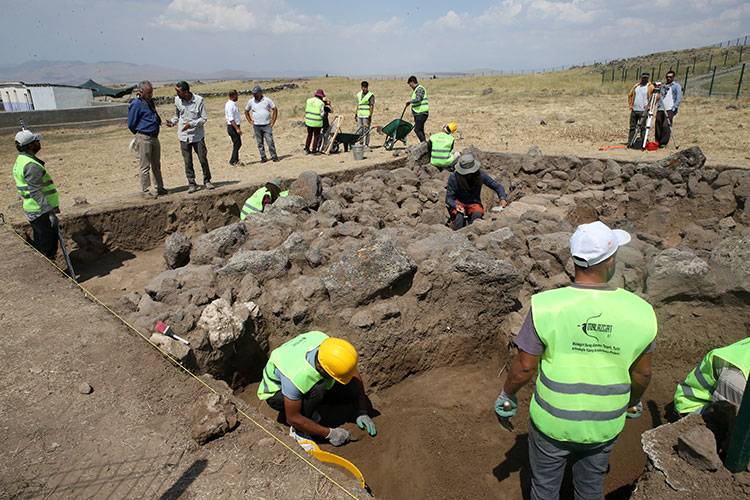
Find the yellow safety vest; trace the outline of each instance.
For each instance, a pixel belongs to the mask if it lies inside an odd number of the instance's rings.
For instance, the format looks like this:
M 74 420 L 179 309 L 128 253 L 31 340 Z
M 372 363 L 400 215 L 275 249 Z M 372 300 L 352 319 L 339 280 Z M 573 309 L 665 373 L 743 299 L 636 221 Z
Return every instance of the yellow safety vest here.
M 324 107 L 324 103 L 320 98 L 312 97 L 306 100 L 305 121 L 306 126 L 314 128 L 323 128 L 323 119 L 322 114 Z
M 440 132 L 430 136 L 431 148 L 431 164 L 439 168 L 452 166 L 453 162 L 453 153 L 452 155 L 455 138 L 450 134 Z
M 416 104 L 412 103 L 412 112 L 415 114 L 421 114 L 428 113 L 429 109 L 428 97 L 426 90 L 422 85 L 418 85 L 413 91 L 411 98 L 412 102 L 416 99 L 417 95 L 417 91 L 420 87 L 424 92 L 424 96 L 420 102 L 419 100 Z
M 56 187 L 54 183 L 44 167 L 37 159 L 23 153 L 18 155 L 13 168 L 13 175 L 18 193 L 23 201 L 23 209 L 26 213 L 33 214 L 41 214 L 42 208 L 38 202 L 31 197 L 31 193 L 25 179 L 25 168 L 31 163 L 35 164 L 43 173 L 41 190 L 45 197 L 49 205 L 53 208 L 59 207 L 59 195 Z
M 368 118 L 371 116 L 370 105 L 370 98 L 373 97 L 373 93 L 369 91 L 367 94 L 363 95 L 361 90 L 357 95 L 358 106 L 357 109 L 357 117 L 362 118 Z

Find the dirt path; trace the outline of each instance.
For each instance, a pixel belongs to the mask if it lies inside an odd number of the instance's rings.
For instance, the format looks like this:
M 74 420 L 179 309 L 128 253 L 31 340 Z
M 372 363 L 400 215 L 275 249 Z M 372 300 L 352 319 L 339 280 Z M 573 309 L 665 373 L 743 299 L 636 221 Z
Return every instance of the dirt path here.
M 0 416 L 3 444 L 0 448 L 0 498 L 30 497 L 79 498 L 176 498 L 184 494 L 191 498 L 267 497 L 292 499 L 322 497 L 345 498 L 341 491 L 246 420 L 234 433 L 199 448 L 189 436 L 192 404 L 208 390 L 170 365 L 161 355 L 60 276 L 51 266 L 3 228 L 0 245 L 3 258 L 0 264 L 3 339 L 0 343 Z M 82 395 L 77 387 L 84 382 L 93 386 L 92 394 Z M 331 472 L 340 481 L 344 476 Z

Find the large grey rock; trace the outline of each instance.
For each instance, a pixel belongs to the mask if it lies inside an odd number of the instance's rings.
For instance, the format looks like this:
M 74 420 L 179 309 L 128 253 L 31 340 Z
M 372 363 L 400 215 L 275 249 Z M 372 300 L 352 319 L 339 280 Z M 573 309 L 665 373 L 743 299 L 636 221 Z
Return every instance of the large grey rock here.
M 714 472 L 720 469 L 723 465 L 721 460 L 717 452 L 717 444 L 713 432 L 704 426 L 698 426 L 691 429 L 678 437 L 677 446 L 677 452 L 681 458 L 693 466 L 701 470 Z
M 289 190 L 291 195 L 300 196 L 305 202 L 307 207 L 313 209 L 317 209 L 323 202 L 321 177 L 315 172 L 311 171 L 307 171 L 300 174 L 298 178 L 292 183 Z
M 191 255 L 191 261 L 195 264 L 207 264 L 212 263 L 213 259 L 217 257 L 222 258 L 241 245 L 246 240 L 246 229 L 244 223 L 237 223 L 218 228 L 197 238 L 194 243 Z
M 168 236 L 165 241 L 164 254 L 164 258 L 167 265 L 170 269 L 173 269 L 184 266 L 189 262 L 192 245 L 191 241 L 189 237 L 180 232 L 175 232 Z
M 730 292 L 750 292 L 750 236 L 746 234 L 732 236 L 721 241 L 712 250 L 709 262 L 712 270 L 716 277 L 718 288 L 721 293 Z
M 186 364 L 185 362 L 190 358 L 191 352 L 190 347 L 182 343 L 167 336 L 157 333 L 153 333 L 150 338 L 150 341 L 154 344 L 158 346 L 181 363 Z
M 481 284 L 509 284 L 516 283 L 519 279 L 519 274 L 515 267 L 507 260 L 497 260 L 492 258 L 484 252 L 478 251 L 463 252 L 454 262 L 454 270 L 471 278 L 477 279 Z
M 191 435 L 196 442 L 202 445 L 213 439 L 220 437 L 236 428 L 239 423 L 237 416 L 237 410 L 235 406 L 227 396 L 223 394 L 210 393 L 200 399 L 194 408 L 192 420 Z
M 297 214 L 303 212 L 308 208 L 308 204 L 306 200 L 300 196 L 294 195 L 288 195 L 290 196 L 278 198 L 271 206 L 266 208 L 267 212 L 278 210 L 283 210 L 293 214 Z
M 251 274 L 260 282 L 285 275 L 289 266 L 289 257 L 286 251 L 282 248 L 268 251 L 256 250 L 241 250 L 234 254 L 224 267 L 218 270 L 218 274 L 222 275 Z
M 697 145 L 689 148 L 681 150 L 663 159 L 657 161 L 652 164 L 655 168 L 664 167 L 668 172 L 667 177 L 674 170 L 678 170 L 685 177 L 691 172 L 699 169 L 705 165 L 706 158 L 701 149 Z
M 711 280 L 709 267 L 707 262 L 697 256 L 690 249 L 682 249 L 670 248 L 657 255 L 649 268 L 646 286 L 646 291 L 651 299 L 655 301 L 666 301 L 671 299 L 692 298 L 702 297 L 706 298 L 715 296 L 715 286 Z
M 145 290 L 149 297 L 157 302 L 180 303 L 188 302 L 197 303 L 199 295 L 211 296 L 215 294 L 216 274 L 212 266 L 208 265 L 197 266 L 192 264 L 172 270 L 165 271 L 156 276 L 145 286 Z
M 416 270 L 416 266 L 409 257 L 388 238 L 383 237 L 367 245 L 347 250 L 341 255 L 340 260 L 332 265 L 323 279 L 326 288 L 333 304 L 338 305 L 362 305 L 381 295 L 389 295 L 396 292 L 399 285 L 407 284 Z
M 217 349 L 237 341 L 246 331 L 247 322 L 257 316 L 259 312 L 257 305 L 251 302 L 243 303 L 238 303 L 232 306 L 223 297 L 214 301 L 205 308 L 198 322 L 198 327 L 204 329 L 208 334 L 208 338 L 212 348 Z

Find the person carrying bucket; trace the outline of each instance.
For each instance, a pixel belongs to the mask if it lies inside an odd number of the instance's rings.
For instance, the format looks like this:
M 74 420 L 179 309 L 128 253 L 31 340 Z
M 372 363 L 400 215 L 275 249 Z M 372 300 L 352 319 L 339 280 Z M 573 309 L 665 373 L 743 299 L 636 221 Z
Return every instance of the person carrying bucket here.
M 317 153 L 320 144 L 320 135 L 324 124 L 325 108 L 325 104 L 324 100 L 326 96 L 322 89 L 318 89 L 311 98 L 307 99 L 305 111 L 305 124 L 307 128 L 307 136 L 304 150 L 306 154 Z
M 453 151 L 454 147 L 455 139 L 453 135 L 457 130 L 457 122 L 450 122 L 444 126 L 440 133 L 432 134 L 427 142 L 428 144 L 428 152 L 430 155 L 430 164 L 441 170 L 445 169 L 452 171 L 455 164 L 459 157 L 459 153 Z

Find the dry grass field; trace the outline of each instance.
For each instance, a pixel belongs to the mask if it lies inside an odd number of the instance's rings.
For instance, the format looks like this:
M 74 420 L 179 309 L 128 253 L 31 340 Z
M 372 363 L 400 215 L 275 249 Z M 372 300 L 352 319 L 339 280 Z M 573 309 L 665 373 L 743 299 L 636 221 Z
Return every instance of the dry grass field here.
M 600 151 L 600 146 L 624 143 L 627 133 L 628 113 L 626 96 L 628 84 L 601 84 L 601 75 L 587 67 L 561 72 L 534 75 L 449 78 L 423 81 L 429 93 L 431 112 L 426 128 L 428 133 L 437 132 L 443 123 L 453 120 L 458 121 L 460 136 L 458 149 L 472 144 L 485 150 L 525 152 L 533 145 L 539 146 L 545 154 L 572 154 L 580 156 L 648 161 L 660 158 L 674 151 L 676 145 L 683 148 L 699 144 L 711 163 L 750 167 L 750 99 L 703 98 L 687 96 L 675 123 L 675 141 L 665 150 L 650 153 L 624 150 Z M 299 88 L 268 95 L 278 104 L 280 116 L 274 133 L 281 162 L 261 164 L 252 134 L 245 123 L 241 159 L 248 165 L 237 168 L 228 167 L 231 145 L 223 118 L 224 98 L 207 98 L 209 117 L 205 131 L 214 183 L 259 182 L 275 176 L 292 177 L 305 170 L 315 170 L 321 173 L 344 169 L 355 164 L 350 154 L 323 156 L 305 156 L 302 151 L 305 134 L 302 119 L 305 99 L 318 88 L 323 88 L 333 100 L 335 113 L 344 115 L 345 131 L 354 131 L 354 95 L 359 89 L 359 80 L 346 78 L 321 78 L 298 81 Z M 124 125 L 89 129 L 56 129 L 45 132 L 41 156 L 61 191 L 63 212 L 72 206 L 74 197 L 85 197 L 90 204 L 138 195 L 137 161 L 126 148 L 132 136 Z M 370 83 L 376 97 L 374 125 L 383 125 L 398 117 L 411 92 L 404 80 L 377 80 Z M 6 182 L 0 183 L 0 209 L 13 220 L 21 220 L 22 216 L 10 172 L 16 154 L 11 133 L 0 135 L 0 159 L 7 169 Z M 163 173 L 167 188 L 185 187 L 186 182 L 175 130 L 163 128 L 161 136 Z M 194 84 L 195 93 L 251 88 L 254 82 L 216 82 Z M 389 160 L 394 156 L 380 147 L 373 147 L 365 162 L 376 163 Z M 171 104 L 158 107 L 162 117 L 171 117 L 173 110 Z M 156 95 L 173 95 L 173 86 L 157 88 Z M 382 146 L 383 136 L 373 134 L 372 146 Z M 244 107 L 247 97 L 242 95 L 239 104 Z M 259 82 L 270 87 L 277 82 Z M 413 133 L 408 142 L 416 142 Z M 188 196 L 181 192 L 172 196 Z

